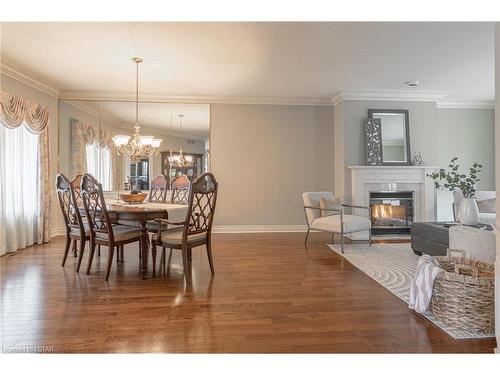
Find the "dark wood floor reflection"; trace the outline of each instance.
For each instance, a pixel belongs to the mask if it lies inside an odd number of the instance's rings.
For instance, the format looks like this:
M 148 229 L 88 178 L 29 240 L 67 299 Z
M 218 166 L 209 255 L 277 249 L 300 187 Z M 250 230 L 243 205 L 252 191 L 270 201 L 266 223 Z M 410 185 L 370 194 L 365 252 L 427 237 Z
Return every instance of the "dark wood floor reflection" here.
M 319 352 L 337 353 L 358 352 L 493 352 L 495 339 L 475 340 L 455 340 L 421 317 L 409 311 L 403 302 L 326 247 L 327 234 L 313 233 L 307 250 L 303 245 L 303 234 L 299 233 L 273 234 L 216 235 L 213 246 L 216 274 L 212 279 L 204 247 L 193 253 L 193 290 L 185 290 L 182 274 L 180 254 L 174 250 L 169 275 L 143 280 L 138 275 L 138 254 L 131 244 L 125 248 L 125 263 L 114 263 L 109 283 L 104 282 L 106 251 L 94 262 L 91 276 L 72 271 L 77 258 L 69 258 L 65 268 L 60 267 L 64 242 L 61 237 L 44 246 L 37 246 L 1 258 L 1 344 L 3 348 L 49 347 L 58 352 Z

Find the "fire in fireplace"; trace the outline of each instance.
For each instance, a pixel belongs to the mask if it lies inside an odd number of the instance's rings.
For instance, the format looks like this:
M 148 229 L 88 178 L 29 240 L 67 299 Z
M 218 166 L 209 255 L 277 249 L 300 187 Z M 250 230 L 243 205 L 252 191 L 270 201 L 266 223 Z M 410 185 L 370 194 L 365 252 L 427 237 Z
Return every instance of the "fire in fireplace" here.
M 373 234 L 397 234 L 410 233 L 411 225 L 413 221 L 413 191 L 371 191 L 370 195 L 371 217 Z

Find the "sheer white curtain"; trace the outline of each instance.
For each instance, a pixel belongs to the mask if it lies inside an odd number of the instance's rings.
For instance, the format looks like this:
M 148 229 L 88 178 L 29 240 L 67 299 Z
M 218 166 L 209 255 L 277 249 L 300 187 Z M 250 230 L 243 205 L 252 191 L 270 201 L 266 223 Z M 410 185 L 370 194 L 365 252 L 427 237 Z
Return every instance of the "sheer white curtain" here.
M 93 175 L 102 185 L 104 191 L 108 191 L 112 190 L 112 164 L 110 152 L 107 148 L 101 147 L 95 141 L 94 143 L 86 146 L 86 160 L 87 172 Z
M 28 131 L 25 126 L 10 129 L 0 125 L 0 229 L 0 255 L 27 247 L 37 242 L 38 222 L 41 198 L 39 162 L 39 136 Z

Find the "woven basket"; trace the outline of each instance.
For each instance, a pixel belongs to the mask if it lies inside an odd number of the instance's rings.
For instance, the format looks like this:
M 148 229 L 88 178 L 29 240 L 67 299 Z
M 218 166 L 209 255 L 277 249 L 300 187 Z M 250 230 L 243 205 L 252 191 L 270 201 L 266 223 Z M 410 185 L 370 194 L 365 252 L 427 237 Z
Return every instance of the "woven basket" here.
M 436 318 L 454 328 L 476 333 L 494 334 L 494 266 L 480 261 L 465 258 L 446 256 L 438 256 L 434 258 L 440 263 L 440 267 L 444 270 L 434 281 L 433 293 L 430 305 L 430 310 Z

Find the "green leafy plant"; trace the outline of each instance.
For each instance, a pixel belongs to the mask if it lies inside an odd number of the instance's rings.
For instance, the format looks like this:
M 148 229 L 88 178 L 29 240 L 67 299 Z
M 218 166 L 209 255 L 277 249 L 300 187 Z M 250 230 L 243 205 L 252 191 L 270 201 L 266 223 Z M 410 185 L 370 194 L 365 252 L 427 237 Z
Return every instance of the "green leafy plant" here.
M 447 170 L 442 168 L 437 172 L 431 174 L 427 174 L 427 176 L 433 179 L 435 187 L 440 190 L 445 190 L 454 191 L 458 189 L 460 190 L 465 198 L 473 198 L 476 191 L 476 183 L 481 180 L 477 176 L 482 170 L 482 165 L 477 162 L 472 163 L 474 164 L 469 169 L 469 175 L 464 174 L 459 172 L 458 157 L 454 157 L 450 162 Z

